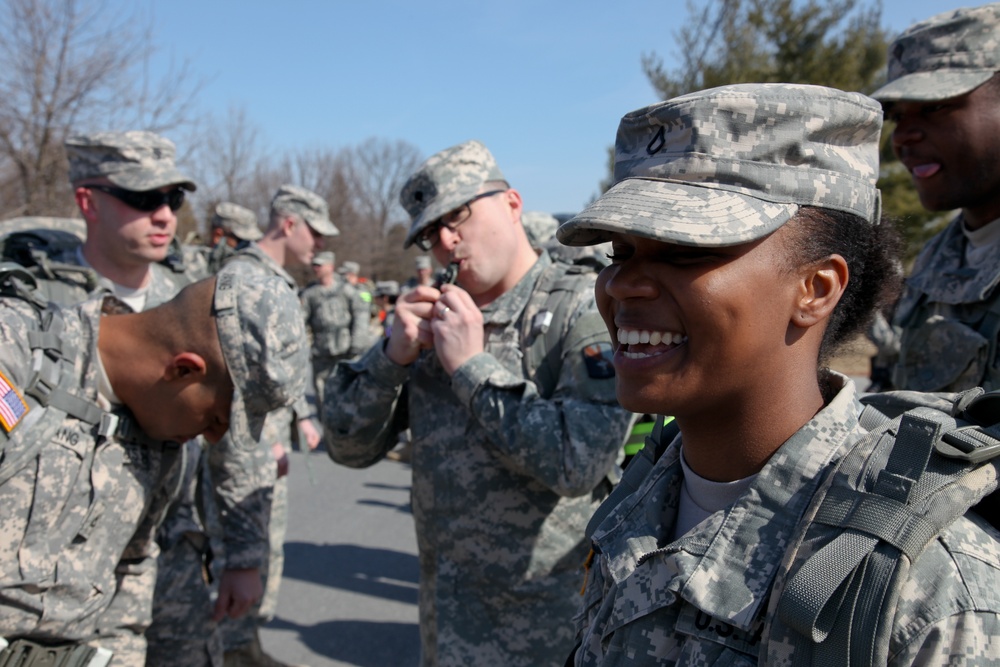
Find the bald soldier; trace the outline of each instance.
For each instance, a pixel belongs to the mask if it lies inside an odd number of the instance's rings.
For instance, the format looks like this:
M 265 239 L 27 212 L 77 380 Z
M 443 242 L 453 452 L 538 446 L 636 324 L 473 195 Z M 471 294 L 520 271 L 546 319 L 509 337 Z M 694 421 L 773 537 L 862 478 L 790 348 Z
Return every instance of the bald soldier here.
M 0 411 L 0 536 L 0 646 L 0 665 L 100 665 L 113 655 L 113 664 L 143 665 L 142 633 L 148 617 L 158 546 L 152 537 L 172 492 L 166 485 L 185 451 L 178 444 L 200 435 L 215 443 L 228 431 L 243 442 L 257 441 L 267 411 L 292 403 L 305 389 L 298 370 L 308 357 L 296 302 L 287 299 L 277 279 L 224 277 L 195 283 L 166 303 L 138 314 L 106 291 L 72 309 L 46 305 L 31 288 L 33 280 L 24 269 L 0 270 L 0 391 L 5 409 Z

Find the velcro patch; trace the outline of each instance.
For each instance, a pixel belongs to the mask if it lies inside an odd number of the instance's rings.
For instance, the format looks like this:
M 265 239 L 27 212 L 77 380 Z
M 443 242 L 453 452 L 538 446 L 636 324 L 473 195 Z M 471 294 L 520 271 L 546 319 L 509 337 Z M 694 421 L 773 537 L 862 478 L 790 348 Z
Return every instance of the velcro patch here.
M 24 401 L 20 394 L 4 374 L 0 371 L 0 425 L 9 433 L 19 422 L 29 410 L 28 406 Z
M 608 342 L 602 342 L 589 345 L 583 348 L 582 352 L 587 371 L 589 377 L 595 379 L 606 379 L 614 377 L 615 373 L 613 362 L 613 350 L 612 345 Z

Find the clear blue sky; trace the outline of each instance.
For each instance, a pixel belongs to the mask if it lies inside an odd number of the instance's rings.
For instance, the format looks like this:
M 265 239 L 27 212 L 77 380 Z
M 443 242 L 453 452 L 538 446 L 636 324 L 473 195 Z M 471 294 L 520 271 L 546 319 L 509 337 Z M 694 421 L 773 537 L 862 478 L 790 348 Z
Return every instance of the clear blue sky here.
M 509 181 L 522 192 L 527 209 L 554 212 L 576 212 L 590 200 L 606 172 L 606 154 L 622 114 L 657 100 L 639 64 L 643 53 L 655 52 L 669 63 L 675 60 L 674 33 L 687 17 L 684 0 L 577 0 L 573 1 L 507 0 L 480 3 L 467 0 L 286 0 L 280 3 L 261 0 L 146 0 L 151 3 L 155 41 L 161 47 L 154 65 L 186 59 L 206 83 L 197 101 L 200 111 L 224 115 L 229 107 L 243 107 L 269 147 L 278 150 L 322 146 L 340 148 L 373 137 L 411 142 L 427 155 L 470 138 L 479 138 L 492 150 Z M 883 22 L 892 33 L 935 13 L 970 3 L 941 0 L 884 0 Z

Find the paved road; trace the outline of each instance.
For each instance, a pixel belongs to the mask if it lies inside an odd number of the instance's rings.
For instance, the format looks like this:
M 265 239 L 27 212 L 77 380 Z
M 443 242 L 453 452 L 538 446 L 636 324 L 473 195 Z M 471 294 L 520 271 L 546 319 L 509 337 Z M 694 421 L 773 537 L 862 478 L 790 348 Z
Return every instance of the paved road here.
M 353 470 L 333 463 L 324 452 L 292 454 L 289 490 L 290 519 L 286 541 L 284 576 L 276 618 L 262 630 L 262 642 L 267 652 L 284 661 L 318 667 L 361 666 L 366 667 L 416 667 L 419 654 L 417 599 L 418 567 L 413 523 L 410 511 L 410 467 L 387 460 L 365 470 Z

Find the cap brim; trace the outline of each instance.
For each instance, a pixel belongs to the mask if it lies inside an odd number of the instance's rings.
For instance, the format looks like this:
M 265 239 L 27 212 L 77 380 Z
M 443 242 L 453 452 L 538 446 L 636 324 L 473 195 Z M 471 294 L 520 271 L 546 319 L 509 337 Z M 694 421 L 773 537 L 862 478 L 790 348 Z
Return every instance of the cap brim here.
M 244 241 L 255 241 L 263 238 L 263 232 L 258 228 L 254 228 L 256 229 L 238 232 L 234 231 L 230 232 L 237 238 Z
M 309 216 L 303 216 L 307 223 L 316 233 L 329 237 L 338 236 L 340 233 L 338 228 L 328 219 Z
M 741 193 L 710 187 L 660 180 L 629 178 L 618 183 L 580 213 L 562 225 L 556 232 L 560 243 L 573 246 L 592 245 L 607 241 L 613 233 L 623 233 L 681 245 L 698 246 L 725 246 L 741 244 L 767 236 L 789 220 L 798 210 L 798 204 L 767 201 Z
M 139 170 L 128 172 L 121 172 L 107 175 L 108 180 L 117 186 L 133 191 L 140 192 L 157 189 L 167 186 L 176 185 L 192 192 L 196 190 L 197 186 L 189 177 L 177 170 L 173 170 L 161 172 L 151 172 Z
M 879 102 L 909 101 L 935 101 L 953 98 L 966 94 L 988 81 L 996 72 L 995 70 L 941 70 L 911 73 L 903 76 L 880 88 L 870 95 Z

